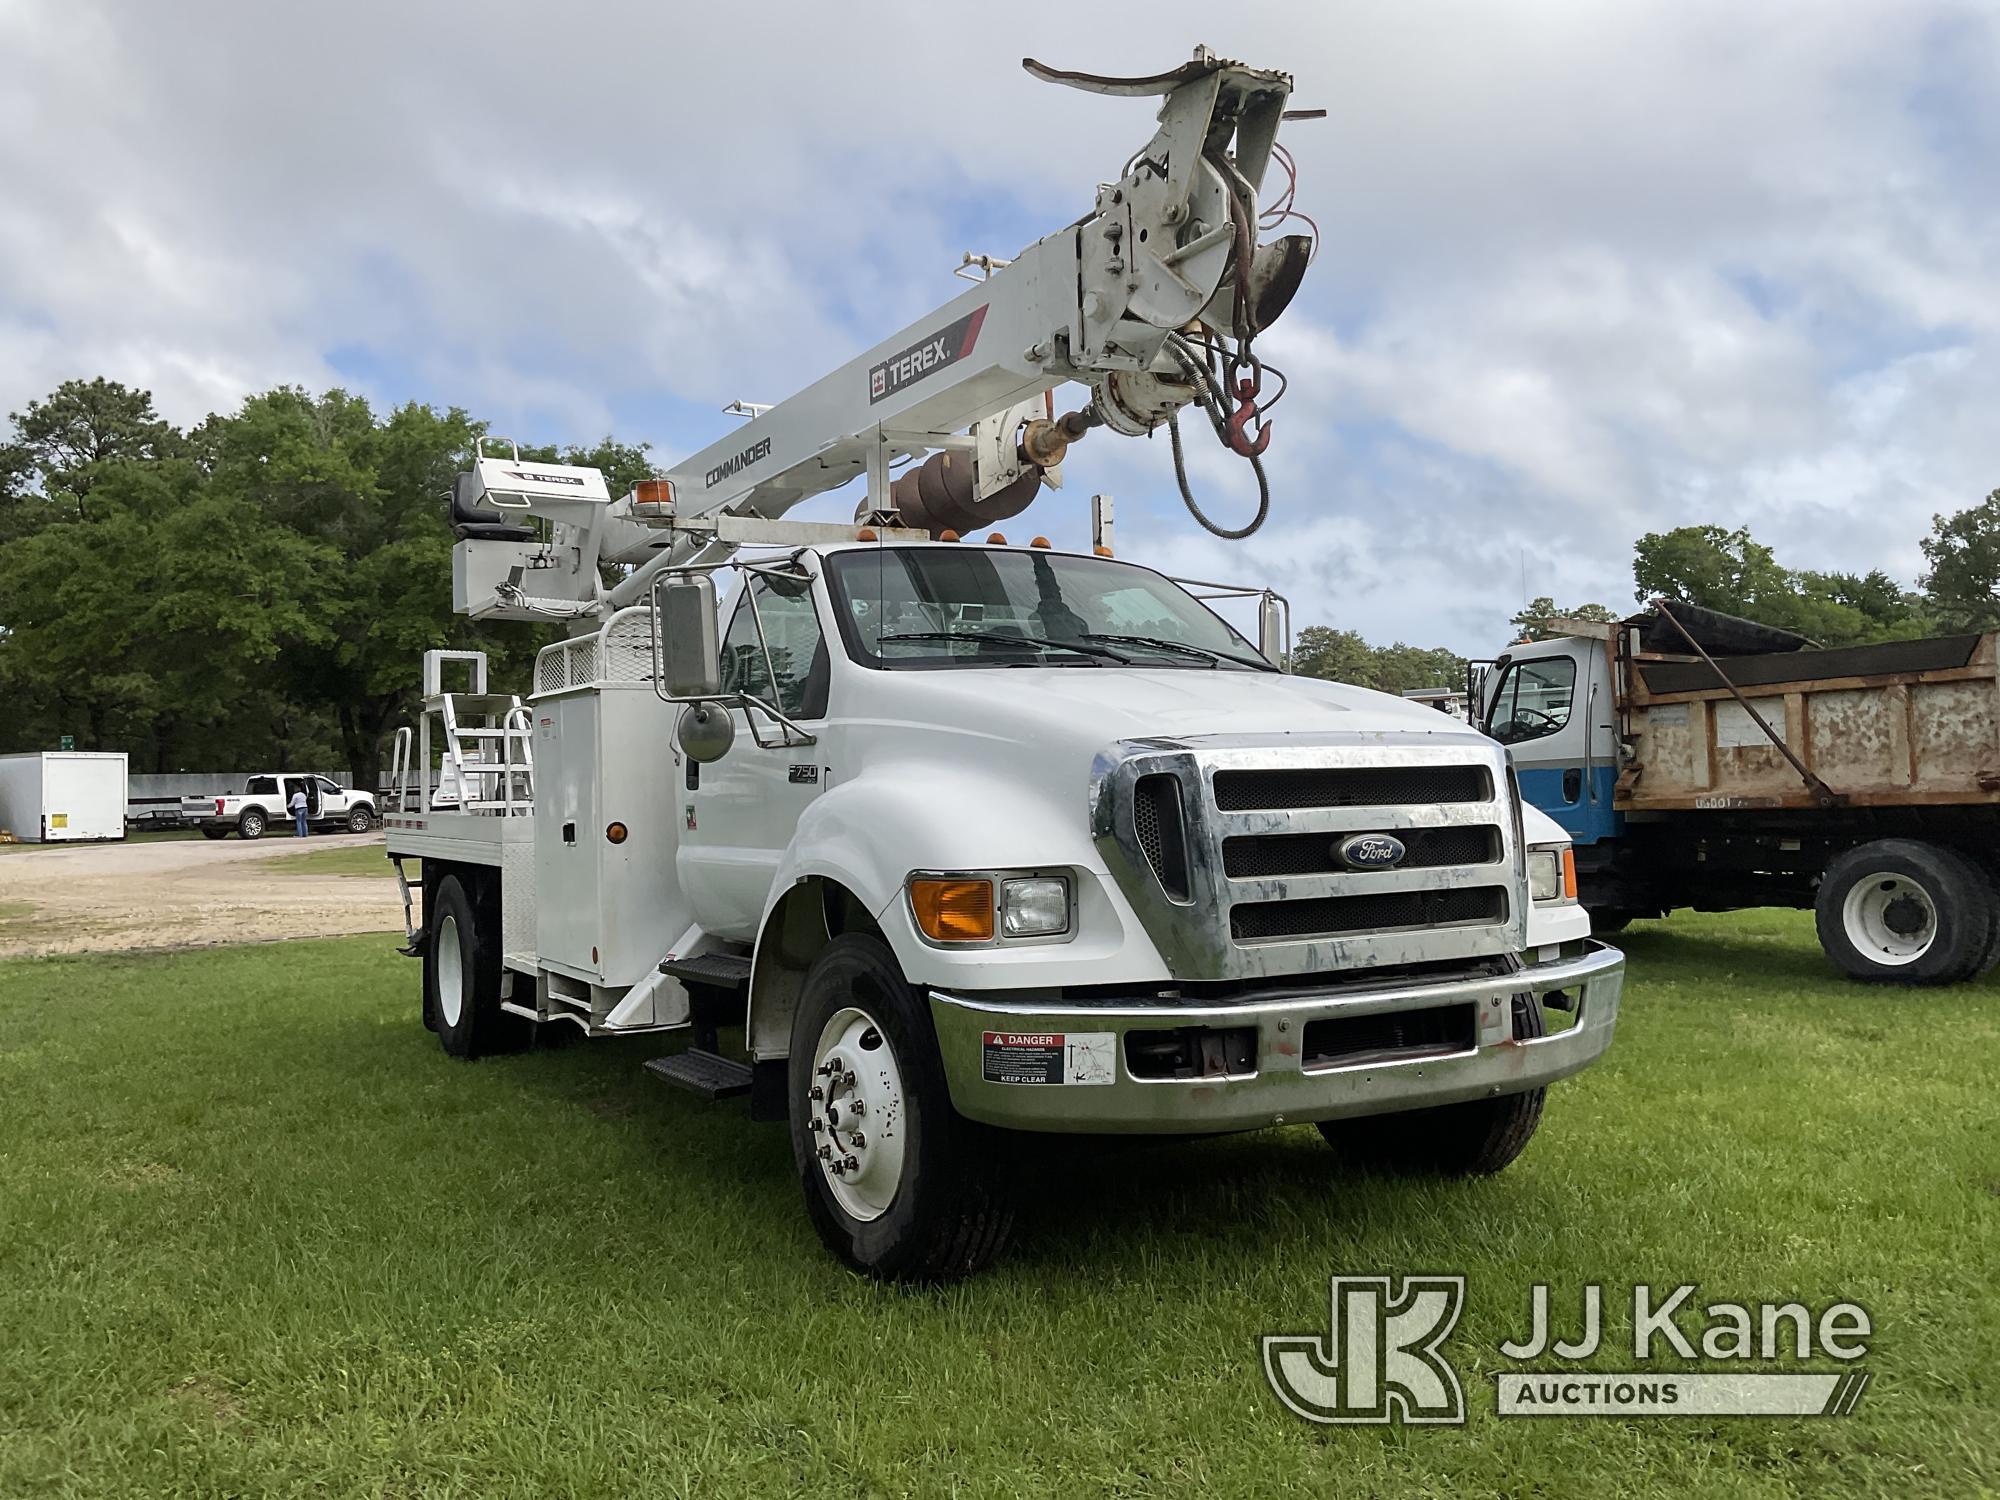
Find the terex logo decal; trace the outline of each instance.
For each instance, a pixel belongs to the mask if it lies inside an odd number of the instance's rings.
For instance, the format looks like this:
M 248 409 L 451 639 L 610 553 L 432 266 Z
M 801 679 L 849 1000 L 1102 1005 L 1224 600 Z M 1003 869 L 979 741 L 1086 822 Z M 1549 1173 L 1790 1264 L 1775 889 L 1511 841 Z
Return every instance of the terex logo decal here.
M 983 305 L 961 318 L 871 367 L 869 374 L 871 404 L 882 400 L 905 387 L 964 357 L 972 351 L 988 308 Z
M 723 480 L 753 465 L 769 455 L 773 441 L 767 436 L 706 472 L 704 488 L 711 488 Z
M 508 476 L 522 481 L 551 484 L 566 484 L 581 487 L 585 482 L 582 477 L 567 475 L 539 473 L 530 473 L 517 470 L 505 471 Z

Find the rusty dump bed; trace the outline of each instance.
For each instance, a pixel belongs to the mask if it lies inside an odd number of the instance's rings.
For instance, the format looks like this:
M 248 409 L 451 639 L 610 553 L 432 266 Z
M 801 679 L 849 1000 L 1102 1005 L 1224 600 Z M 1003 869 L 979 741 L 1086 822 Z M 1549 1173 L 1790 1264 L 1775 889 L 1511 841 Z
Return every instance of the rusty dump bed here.
M 1719 666 L 1799 760 L 1847 806 L 1902 806 L 2000 803 L 2000 678 L 1996 677 L 1996 635 L 1988 633 L 1828 650 L 1812 650 L 1720 659 Z M 1620 774 L 1616 800 L 1619 810 L 1811 807 L 1817 805 L 1801 775 L 1705 661 L 1640 657 L 1630 659 L 1619 730 L 1635 753 Z

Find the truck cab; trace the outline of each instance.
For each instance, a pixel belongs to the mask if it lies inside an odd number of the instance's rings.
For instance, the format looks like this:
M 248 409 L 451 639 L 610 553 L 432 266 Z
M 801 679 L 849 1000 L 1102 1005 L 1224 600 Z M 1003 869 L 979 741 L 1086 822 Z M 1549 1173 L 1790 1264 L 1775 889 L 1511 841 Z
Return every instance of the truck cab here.
M 1619 770 L 1612 654 L 1608 640 L 1573 637 L 1514 645 L 1490 665 L 1480 681 L 1474 721 L 1508 750 L 1525 800 L 1553 817 L 1580 851 L 1617 836 L 1621 828 L 1613 797 Z

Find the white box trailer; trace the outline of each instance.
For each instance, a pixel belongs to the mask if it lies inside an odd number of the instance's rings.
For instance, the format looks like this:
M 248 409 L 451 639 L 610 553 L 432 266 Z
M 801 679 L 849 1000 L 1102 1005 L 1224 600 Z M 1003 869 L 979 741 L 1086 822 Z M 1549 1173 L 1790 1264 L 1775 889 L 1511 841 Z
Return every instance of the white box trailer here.
M 0 829 L 25 842 L 120 840 L 124 839 L 129 756 L 123 752 L 58 751 L 0 756 Z

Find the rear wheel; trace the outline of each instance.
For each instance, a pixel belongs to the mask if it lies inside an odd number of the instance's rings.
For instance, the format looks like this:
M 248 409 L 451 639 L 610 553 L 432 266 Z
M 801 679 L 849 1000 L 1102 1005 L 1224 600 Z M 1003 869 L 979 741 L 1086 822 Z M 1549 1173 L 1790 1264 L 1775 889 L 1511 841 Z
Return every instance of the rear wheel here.
M 1537 1129 L 1544 1110 L 1547 1089 L 1537 1088 L 1526 1092 L 1380 1116 L 1320 1122 L 1317 1128 L 1330 1146 L 1354 1164 L 1397 1173 L 1454 1176 L 1493 1175 L 1519 1157 Z M 1521 1041 L 1540 1037 L 1547 1032 L 1539 998 L 1525 995 L 1514 1003 L 1515 1037 Z
M 218 840 L 226 838 L 230 830 L 225 826 L 207 824 L 201 825 L 201 831 L 204 837 L 213 840 Z
M 1864 982 L 1933 985 L 1958 982 L 1979 973 L 2000 940 L 1995 924 L 2000 915 L 1992 882 L 1974 862 L 1953 850 L 1912 840 L 1887 838 L 1846 852 L 1834 860 L 1823 877 L 1815 904 L 1816 928 L 1825 953 L 1850 977 Z
M 966 1276 L 990 1264 L 1003 1247 L 1014 1218 L 1000 1134 L 965 1120 L 953 1110 L 928 1009 L 880 938 L 848 933 L 830 942 L 808 973 L 793 1024 L 788 1072 L 788 1110 L 795 1161 L 812 1223 L 830 1250 L 858 1271 L 886 1280 L 943 1281 Z
M 436 911 L 429 928 L 425 967 L 425 1016 L 448 1055 L 467 1059 L 517 1048 L 529 1037 L 532 1023 L 501 1008 L 502 968 L 499 949 L 497 914 L 485 903 L 476 903 L 465 883 L 456 876 L 445 876 L 436 889 Z
M 240 836 L 247 840 L 259 839 L 266 829 L 267 821 L 265 814 L 261 811 L 253 808 L 242 813 L 237 828 Z

